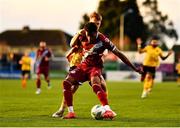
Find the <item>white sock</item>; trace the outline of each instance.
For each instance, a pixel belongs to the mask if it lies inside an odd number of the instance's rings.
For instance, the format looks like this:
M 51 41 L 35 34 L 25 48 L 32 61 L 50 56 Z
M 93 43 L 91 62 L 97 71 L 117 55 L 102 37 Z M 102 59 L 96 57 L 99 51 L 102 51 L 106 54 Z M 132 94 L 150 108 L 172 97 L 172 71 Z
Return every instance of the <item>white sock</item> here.
M 102 106 L 106 109 L 104 110 L 110 110 L 111 112 L 111 109 L 109 105 Z
M 73 106 L 69 106 L 68 108 L 68 112 L 74 112 Z

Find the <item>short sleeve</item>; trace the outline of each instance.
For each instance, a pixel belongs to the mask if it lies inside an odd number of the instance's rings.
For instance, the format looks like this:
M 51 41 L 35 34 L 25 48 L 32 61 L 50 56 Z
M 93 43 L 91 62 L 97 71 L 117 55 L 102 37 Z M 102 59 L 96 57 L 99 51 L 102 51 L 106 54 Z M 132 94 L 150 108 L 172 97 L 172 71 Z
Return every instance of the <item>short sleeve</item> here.
M 109 51 L 113 51 L 117 48 L 116 47 L 107 37 L 104 37 L 105 48 L 109 50 Z

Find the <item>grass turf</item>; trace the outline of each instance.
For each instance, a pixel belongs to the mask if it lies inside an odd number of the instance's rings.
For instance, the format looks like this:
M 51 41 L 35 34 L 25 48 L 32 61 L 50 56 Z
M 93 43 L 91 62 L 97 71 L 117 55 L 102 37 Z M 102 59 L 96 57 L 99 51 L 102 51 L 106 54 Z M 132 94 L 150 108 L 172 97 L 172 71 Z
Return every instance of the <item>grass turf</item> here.
M 81 126 L 85 127 L 89 126 L 94 127 L 128 127 L 135 126 L 144 127 L 148 126 L 157 127 L 161 126 L 162 127 L 167 126 L 169 127 L 180 126 L 180 87 L 177 87 L 176 82 L 170 82 L 156 83 L 154 88 L 152 92 L 147 99 L 141 99 L 140 97 L 142 89 L 142 83 L 114 82 L 107 82 L 109 93 L 109 102 L 112 108 L 118 115 L 114 120 L 110 121 L 98 120 L 98 121 L 91 118 L 90 113 L 91 108 L 96 104 L 100 104 L 96 96 L 92 91 L 91 87 L 86 83 L 82 86 L 79 89 L 75 95 L 74 100 L 74 106 L 76 114 L 78 117 L 77 119 L 67 120 L 62 119 L 58 118 L 52 118 L 51 115 L 58 109 L 62 96 L 62 81 L 57 79 L 52 81 L 52 89 L 48 90 L 45 82 L 42 80 L 42 92 L 39 96 L 35 94 L 36 87 L 35 86 L 35 80 L 29 80 L 27 84 L 28 84 L 26 89 L 21 89 L 21 80 L 0 80 L 0 127 L 9 126 L 14 126 L 18 127 L 22 126 L 53 127 L 67 127 L 76 126 L 81 127 Z

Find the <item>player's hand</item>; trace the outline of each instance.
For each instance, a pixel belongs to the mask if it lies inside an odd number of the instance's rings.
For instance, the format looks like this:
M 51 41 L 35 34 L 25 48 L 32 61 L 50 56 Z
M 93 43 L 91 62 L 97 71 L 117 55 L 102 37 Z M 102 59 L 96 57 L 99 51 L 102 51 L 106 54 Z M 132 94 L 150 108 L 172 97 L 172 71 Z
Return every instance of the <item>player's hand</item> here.
M 141 45 L 142 43 L 142 42 L 141 38 L 137 38 L 136 41 L 137 45 Z
M 22 64 L 22 61 L 20 59 L 19 64 Z
M 49 61 L 49 58 L 47 57 L 45 57 L 45 61 Z
M 69 63 L 70 61 L 71 63 L 72 57 L 72 55 L 68 55 L 70 56 L 66 56 L 66 57 Z
M 142 67 L 141 66 L 136 68 L 136 72 L 140 73 L 138 74 L 143 74 L 144 72 Z
M 169 50 L 168 53 L 168 55 L 171 55 L 173 52 L 173 50 Z

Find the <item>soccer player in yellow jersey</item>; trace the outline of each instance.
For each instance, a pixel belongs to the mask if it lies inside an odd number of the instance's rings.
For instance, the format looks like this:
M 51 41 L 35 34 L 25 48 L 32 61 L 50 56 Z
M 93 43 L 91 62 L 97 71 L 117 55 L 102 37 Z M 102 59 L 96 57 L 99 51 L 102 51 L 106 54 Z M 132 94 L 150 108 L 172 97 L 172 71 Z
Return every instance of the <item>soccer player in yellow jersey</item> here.
M 27 53 L 26 51 L 19 62 L 20 65 L 21 63 L 22 77 L 22 88 L 26 88 L 27 79 L 28 79 L 30 75 L 31 65 L 31 59 L 28 55 L 28 51 Z
M 158 47 L 158 37 L 156 36 L 154 36 L 151 40 L 149 45 L 145 46 L 147 47 L 141 48 L 141 46 L 142 42 L 140 38 L 137 39 L 138 48 L 138 52 L 141 53 L 146 53 L 143 63 L 143 69 L 144 73 L 142 74 L 141 81 L 144 81 L 144 86 L 141 98 L 143 98 L 147 97 L 147 96 L 152 89 L 154 82 L 155 75 L 156 69 L 159 66 L 160 62 L 159 57 L 163 60 L 164 60 L 169 57 L 172 53 L 172 50 L 168 51 L 168 54 L 165 56 L 164 56 L 162 51 L 160 47 Z
M 76 46 L 72 48 L 71 48 L 69 52 L 67 53 L 66 58 L 68 59 L 70 68 L 69 71 L 74 70 L 72 69 L 76 68 L 76 66 L 80 64 L 82 60 L 83 55 L 82 50 L 82 48 L 80 47 L 76 47 Z
M 70 67 L 69 71 L 70 71 L 77 67 L 80 63 L 82 59 L 83 55 L 82 51 L 82 47 L 78 39 L 80 35 L 81 36 L 85 36 L 85 30 L 81 29 L 71 40 L 70 45 L 72 47 L 68 53 L 67 52 L 66 58 L 68 59 Z M 102 16 L 96 12 L 92 12 L 89 17 L 89 21 L 94 23 L 98 26 L 97 27 L 99 31 L 100 24 L 101 26 Z M 63 97 L 61 105 L 58 111 L 53 114 L 52 117 L 62 117 L 66 107 L 66 102 Z M 101 77 L 101 84 L 103 85 L 101 85 L 104 91 L 106 91 L 106 93 L 108 93 L 106 87 L 106 83 L 102 75 Z M 79 86 L 73 86 L 72 91 L 74 93 L 75 93 Z M 81 84 L 80 82 L 79 85 Z
M 178 74 L 177 78 L 177 82 L 179 87 L 180 85 L 180 59 L 179 57 L 178 62 L 176 66 L 177 76 Z

